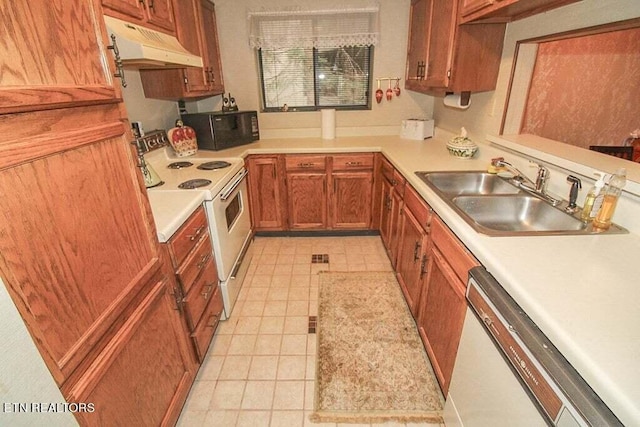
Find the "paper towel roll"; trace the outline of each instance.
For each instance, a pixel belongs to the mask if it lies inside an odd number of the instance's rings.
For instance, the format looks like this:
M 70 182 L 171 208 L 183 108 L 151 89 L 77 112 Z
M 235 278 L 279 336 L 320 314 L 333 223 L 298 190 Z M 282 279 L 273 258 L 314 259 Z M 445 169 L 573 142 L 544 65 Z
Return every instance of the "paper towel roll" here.
M 335 139 L 335 134 L 336 126 L 335 115 L 336 109 L 321 109 L 322 121 L 322 139 Z
M 450 107 L 460 109 L 465 109 L 469 108 L 471 102 L 470 100 L 470 96 L 463 97 L 462 94 L 447 94 L 444 98 L 444 105 Z

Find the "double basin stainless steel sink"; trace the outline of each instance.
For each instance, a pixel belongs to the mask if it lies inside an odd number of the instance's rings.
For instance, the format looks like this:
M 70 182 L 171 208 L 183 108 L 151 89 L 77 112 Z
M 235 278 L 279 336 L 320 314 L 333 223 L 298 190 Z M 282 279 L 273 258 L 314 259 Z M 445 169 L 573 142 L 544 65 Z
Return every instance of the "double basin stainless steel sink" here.
M 580 210 L 573 214 L 567 213 L 564 209 L 566 202 L 558 206 L 553 206 L 543 199 L 523 190 L 506 178 L 480 171 L 456 171 L 454 172 L 415 172 L 417 176 L 431 188 L 455 211 L 478 232 L 492 236 L 555 235 L 577 235 L 626 233 L 627 231 L 615 224 L 605 231 L 594 230 L 592 226 L 580 220 Z

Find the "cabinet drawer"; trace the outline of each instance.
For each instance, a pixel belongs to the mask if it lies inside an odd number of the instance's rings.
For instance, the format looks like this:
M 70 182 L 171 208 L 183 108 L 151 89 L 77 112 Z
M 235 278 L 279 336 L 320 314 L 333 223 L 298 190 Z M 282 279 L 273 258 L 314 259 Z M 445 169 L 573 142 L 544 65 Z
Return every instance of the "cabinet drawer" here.
M 213 296 L 218 286 L 217 271 L 214 260 L 211 256 L 207 262 L 203 269 L 202 273 L 191 287 L 184 300 L 186 314 L 190 329 L 194 330 L 201 318 L 207 304 Z
M 289 155 L 285 157 L 285 168 L 287 171 L 296 170 L 319 170 L 324 171 L 326 163 L 326 156 L 322 155 Z
M 468 272 L 470 268 L 479 265 L 478 261 L 471 254 L 466 248 L 448 228 L 441 219 L 434 215 L 431 222 L 431 235 L 433 243 L 436 245 L 460 280 L 466 284 L 468 279 Z
M 199 243 L 195 250 L 190 253 L 183 264 L 179 266 L 176 273 L 182 285 L 184 294 L 188 293 L 193 283 L 207 264 L 207 262 L 213 259 L 212 247 L 208 233 Z
M 357 170 L 361 170 L 363 169 L 368 170 L 373 169 L 374 159 L 374 153 L 367 153 L 363 154 L 359 154 L 339 155 L 333 156 L 333 171 Z
M 384 178 L 391 183 L 393 180 L 394 167 L 391 164 L 386 158 L 382 157 L 381 166 L 381 172 Z
M 196 349 L 196 353 L 201 363 L 202 362 L 218 325 L 223 309 L 223 302 L 221 292 L 218 286 L 211 298 L 201 319 L 192 335 Z
M 404 195 L 404 203 L 414 216 L 424 231 L 429 232 L 431 217 L 431 208 L 418 194 L 410 185 L 407 184 Z
M 186 221 L 169 241 L 169 248 L 175 265 L 180 265 L 191 250 L 195 247 L 202 235 L 207 232 L 207 223 L 204 209 L 201 207 L 193 213 L 190 218 Z

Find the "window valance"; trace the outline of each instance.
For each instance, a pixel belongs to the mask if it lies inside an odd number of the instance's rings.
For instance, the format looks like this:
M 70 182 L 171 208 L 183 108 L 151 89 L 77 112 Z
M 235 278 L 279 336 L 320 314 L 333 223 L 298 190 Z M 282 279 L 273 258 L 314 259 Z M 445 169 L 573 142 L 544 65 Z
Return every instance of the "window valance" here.
M 249 38 L 250 46 L 254 48 L 273 49 L 300 48 L 333 48 L 349 46 L 374 46 L 378 43 L 379 35 L 379 6 L 372 6 L 364 8 L 305 11 L 300 10 L 290 11 L 266 11 L 252 12 L 248 13 L 249 27 Z

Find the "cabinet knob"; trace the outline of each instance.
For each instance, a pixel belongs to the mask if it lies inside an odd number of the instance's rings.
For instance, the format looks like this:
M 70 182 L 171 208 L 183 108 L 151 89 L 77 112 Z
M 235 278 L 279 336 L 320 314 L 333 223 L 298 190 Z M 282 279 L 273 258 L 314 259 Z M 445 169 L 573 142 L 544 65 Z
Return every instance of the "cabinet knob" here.
M 190 241 L 192 241 L 196 240 L 201 233 L 205 228 L 207 226 L 203 225 L 199 227 L 194 231 L 194 234 L 190 235 L 188 235 Z
M 213 288 L 214 284 L 215 283 L 210 283 L 205 286 L 206 289 L 207 287 L 207 290 L 201 293 L 201 294 L 205 300 L 207 300 Z
M 202 269 L 209 259 L 210 255 L 209 253 L 202 255 L 201 259 L 200 260 L 197 265 L 198 270 L 199 269 Z

